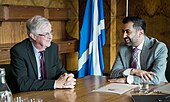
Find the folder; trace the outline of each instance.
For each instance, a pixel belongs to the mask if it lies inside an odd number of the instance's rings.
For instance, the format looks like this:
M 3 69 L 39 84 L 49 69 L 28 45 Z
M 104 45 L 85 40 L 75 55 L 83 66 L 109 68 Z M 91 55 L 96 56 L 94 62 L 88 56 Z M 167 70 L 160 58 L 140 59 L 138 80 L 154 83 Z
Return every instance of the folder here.
M 170 102 L 170 95 L 132 95 L 132 98 L 133 102 Z

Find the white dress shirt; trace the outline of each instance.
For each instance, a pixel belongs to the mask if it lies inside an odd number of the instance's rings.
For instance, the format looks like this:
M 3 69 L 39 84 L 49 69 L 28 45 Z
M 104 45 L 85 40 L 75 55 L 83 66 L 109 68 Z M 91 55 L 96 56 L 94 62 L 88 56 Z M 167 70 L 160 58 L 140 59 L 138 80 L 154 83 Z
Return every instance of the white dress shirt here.
M 132 84 L 134 80 L 134 75 L 130 75 L 130 73 L 132 69 L 133 68 L 129 68 L 127 69 L 123 72 L 124 77 L 125 76 L 127 76 L 127 83 Z M 140 60 L 140 56 L 144 42 L 144 39 L 143 41 L 137 48 L 139 49 L 138 58 L 137 67 L 138 65 L 137 69 L 141 69 Z M 134 47 L 133 46 L 133 48 L 134 48 Z
M 33 43 L 32 44 L 33 48 L 36 60 L 37 66 L 38 70 L 37 68 L 38 74 L 38 79 L 41 79 L 41 63 L 40 62 L 41 56 L 38 49 L 35 47 Z
M 39 50 L 35 47 L 33 43 L 32 44 L 33 48 L 36 60 L 37 66 L 38 70 L 37 68 L 38 72 L 38 79 L 41 80 L 42 79 L 41 76 L 41 63 L 40 62 L 41 56 L 39 52 L 41 50 Z M 54 89 L 56 89 L 56 80 L 54 84 Z M 45 60 L 45 59 L 44 58 L 44 60 Z

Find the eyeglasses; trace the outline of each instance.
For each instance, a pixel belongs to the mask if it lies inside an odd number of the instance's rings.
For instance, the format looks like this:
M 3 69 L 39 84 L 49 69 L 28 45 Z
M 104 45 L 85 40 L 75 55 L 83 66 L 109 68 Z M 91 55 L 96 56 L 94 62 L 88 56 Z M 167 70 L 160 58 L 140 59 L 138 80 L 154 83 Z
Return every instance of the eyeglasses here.
M 44 34 L 37 34 L 40 36 L 45 37 L 53 34 L 53 31 L 49 32 L 48 32 Z

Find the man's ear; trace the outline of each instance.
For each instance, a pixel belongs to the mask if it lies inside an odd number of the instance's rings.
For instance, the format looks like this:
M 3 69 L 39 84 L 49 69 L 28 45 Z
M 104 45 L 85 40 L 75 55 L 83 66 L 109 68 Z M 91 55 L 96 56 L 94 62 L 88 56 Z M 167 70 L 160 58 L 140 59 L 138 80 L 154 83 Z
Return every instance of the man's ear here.
M 144 30 L 142 29 L 140 30 L 139 31 L 139 37 L 142 35 L 144 35 Z
M 31 39 L 36 40 L 36 36 L 32 33 L 29 34 L 29 35 Z

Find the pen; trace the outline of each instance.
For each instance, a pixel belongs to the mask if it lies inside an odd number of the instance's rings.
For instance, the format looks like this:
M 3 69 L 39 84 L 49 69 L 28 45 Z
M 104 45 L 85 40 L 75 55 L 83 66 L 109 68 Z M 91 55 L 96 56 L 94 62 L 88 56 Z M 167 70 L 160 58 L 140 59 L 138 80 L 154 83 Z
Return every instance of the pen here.
M 167 96 L 157 99 L 158 102 L 163 102 L 165 100 L 170 98 L 170 96 Z
M 110 91 L 115 91 L 117 89 L 107 89 Z

